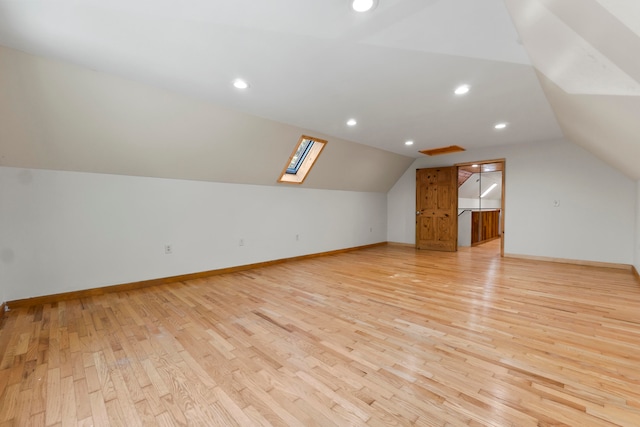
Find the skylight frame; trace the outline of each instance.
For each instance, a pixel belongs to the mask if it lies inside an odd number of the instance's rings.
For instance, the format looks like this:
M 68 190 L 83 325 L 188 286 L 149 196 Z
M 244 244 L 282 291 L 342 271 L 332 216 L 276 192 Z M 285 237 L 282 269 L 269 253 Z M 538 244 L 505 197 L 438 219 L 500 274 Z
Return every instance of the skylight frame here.
M 295 146 L 278 180 L 279 183 L 302 184 L 308 175 L 311 169 L 314 165 L 320 154 L 327 144 L 326 140 L 306 135 L 302 135 Z M 310 141 L 301 153 L 294 164 L 294 159 L 305 141 Z

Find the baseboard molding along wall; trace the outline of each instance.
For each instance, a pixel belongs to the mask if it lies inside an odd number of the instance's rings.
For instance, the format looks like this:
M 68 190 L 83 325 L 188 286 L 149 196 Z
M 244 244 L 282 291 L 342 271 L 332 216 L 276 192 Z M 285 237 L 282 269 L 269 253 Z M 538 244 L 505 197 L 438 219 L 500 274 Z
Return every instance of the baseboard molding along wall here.
M 388 242 L 386 243 L 390 246 L 402 247 L 406 247 L 415 248 L 415 244 L 411 243 L 392 242 Z
M 504 256 L 505 258 L 509 258 L 529 260 L 550 262 L 568 264 L 597 267 L 619 269 L 626 270 L 630 271 L 633 267 L 627 264 L 609 263 L 605 262 L 589 261 L 570 259 L 535 256 L 515 254 L 511 254 L 505 253 Z
M 287 258 L 213 270 L 168 277 L 109 286 L 34 297 L 7 302 L 0 304 L 0 318 L 11 308 L 25 307 L 35 305 L 48 304 L 72 299 L 83 298 L 117 292 L 130 291 L 147 287 L 179 282 L 259 268 L 282 263 L 338 254 L 358 250 L 387 245 L 399 247 L 414 248 L 414 244 L 395 242 L 382 242 L 373 244 Z M 544 257 L 504 253 L 504 257 L 509 258 L 559 263 L 627 270 L 632 272 L 640 283 L 640 275 L 634 266 L 623 264 Z
M 256 263 L 187 274 L 115 285 L 41 296 L 11 301 L 2 304 L 2 312 L 0 316 L 4 313 L 5 307 L 15 308 L 46 304 L 73 299 L 83 298 L 117 292 L 130 291 L 147 287 L 192 280 L 206 277 L 248 270 L 282 263 L 338 254 L 363 249 L 386 245 L 387 241 L 378 243 L 342 249 L 275 260 Z

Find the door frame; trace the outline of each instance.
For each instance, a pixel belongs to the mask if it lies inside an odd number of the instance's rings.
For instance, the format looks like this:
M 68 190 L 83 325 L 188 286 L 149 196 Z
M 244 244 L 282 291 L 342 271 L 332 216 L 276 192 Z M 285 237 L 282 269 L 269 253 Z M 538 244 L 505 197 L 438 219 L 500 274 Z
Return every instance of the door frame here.
M 500 232 L 501 236 L 500 255 L 502 257 L 504 257 L 505 227 L 505 220 L 506 216 L 505 205 L 505 198 L 506 176 L 506 158 L 500 158 L 498 159 L 484 160 L 480 161 L 457 163 L 453 165 L 459 168 L 459 167 L 470 166 L 476 164 L 480 166 L 484 164 L 498 163 L 502 163 L 502 178 L 501 201 L 501 217 Z

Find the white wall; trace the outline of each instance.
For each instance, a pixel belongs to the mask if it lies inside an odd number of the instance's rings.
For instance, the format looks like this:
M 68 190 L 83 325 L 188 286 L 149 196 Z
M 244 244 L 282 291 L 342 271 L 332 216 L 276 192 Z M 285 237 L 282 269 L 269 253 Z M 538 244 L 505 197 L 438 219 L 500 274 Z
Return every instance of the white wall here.
M 579 260 L 630 264 L 634 262 L 634 238 L 633 234 L 638 193 L 635 182 L 583 149 L 566 141 L 549 142 L 486 148 L 430 158 L 418 158 L 387 194 L 388 212 L 388 241 L 415 244 L 415 169 L 502 158 L 506 158 L 505 217 L 505 253 Z M 553 200 L 560 200 L 560 206 L 553 207 Z
M 6 197 L 5 182 L 0 175 L 0 304 L 1 304 L 7 301 L 7 289 L 6 264 L 11 263 L 11 252 L 6 250 L 3 243 L 7 241 L 8 221 L 6 221 L 7 209 L 10 203 Z M 0 312 L 0 317 L 3 315 Z
M 458 216 L 458 247 L 471 247 L 472 223 L 472 216 L 471 211 L 465 211 Z
M 308 189 L 290 185 L 262 186 L 71 172 L 36 170 L 0 167 L 1 197 L 3 201 L 0 229 L 4 233 L 0 249 L 6 291 L 3 297 L 9 301 L 25 298 L 203 271 L 369 244 L 386 240 L 386 195 L 382 193 Z M 173 245 L 173 254 L 164 254 L 164 244 Z M 241 237 L 246 245 L 239 247 Z
M 634 264 L 636 271 L 640 272 L 640 181 L 638 181 L 636 185 L 637 189 L 637 200 L 636 215 L 635 238 L 635 251 Z

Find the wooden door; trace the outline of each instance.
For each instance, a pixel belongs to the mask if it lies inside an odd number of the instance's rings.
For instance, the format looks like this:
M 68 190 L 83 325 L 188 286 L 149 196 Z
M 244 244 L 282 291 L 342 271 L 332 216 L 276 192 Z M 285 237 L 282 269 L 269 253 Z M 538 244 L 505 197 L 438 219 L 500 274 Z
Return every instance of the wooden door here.
M 457 167 L 451 167 L 420 169 L 416 170 L 416 248 L 441 251 L 457 251 L 457 245 Z

